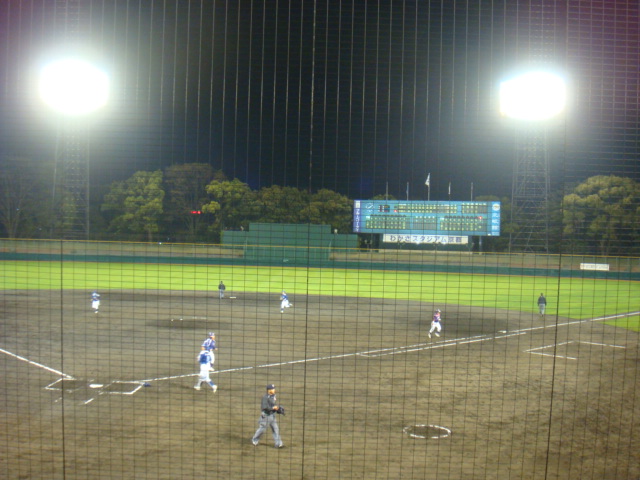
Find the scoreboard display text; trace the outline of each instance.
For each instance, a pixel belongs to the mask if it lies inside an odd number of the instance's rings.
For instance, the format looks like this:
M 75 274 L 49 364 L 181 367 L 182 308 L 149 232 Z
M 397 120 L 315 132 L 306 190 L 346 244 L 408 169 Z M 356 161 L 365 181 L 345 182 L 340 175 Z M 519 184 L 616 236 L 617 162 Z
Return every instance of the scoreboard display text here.
M 501 206 L 500 202 L 464 201 L 410 201 L 388 200 L 354 200 L 353 227 L 355 233 L 383 233 L 439 235 L 500 236 L 500 214 Z

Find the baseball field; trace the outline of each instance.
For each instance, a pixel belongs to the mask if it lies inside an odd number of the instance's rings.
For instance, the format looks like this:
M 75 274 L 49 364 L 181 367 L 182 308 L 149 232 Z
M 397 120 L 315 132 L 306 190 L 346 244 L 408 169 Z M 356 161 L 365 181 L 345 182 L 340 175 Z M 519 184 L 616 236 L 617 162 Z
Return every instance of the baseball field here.
M 4 261 L 0 289 L 0 368 L 2 375 L 0 430 L 0 477 L 15 479 L 229 478 L 318 479 L 640 479 L 640 412 L 639 361 L 640 282 L 597 279 L 450 274 L 446 273 L 240 266 Z M 285 447 L 277 450 L 268 432 L 257 447 L 251 444 L 266 384 L 276 384 L 278 403 L 286 407 L 286 415 L 277 417 Z M 217 334 L 216 370 L 211 376 L 219 389 L 194 391 L 198 368 L 195 358 L 209 330 Z M 442 336 L 427 337 L 434 309 L 442 309 Z M 535 299 L 543 291 L 549 302 L 545 317 L 539 316 Z M 279 294 L 286 289 L 293 307 L 280 314 Z M 90 295 L 95 289 L 102 295 L 99 313 L 91 312 Z M 222 279 L 227 286 L 224 300 L 218 298 L 217 285 Z

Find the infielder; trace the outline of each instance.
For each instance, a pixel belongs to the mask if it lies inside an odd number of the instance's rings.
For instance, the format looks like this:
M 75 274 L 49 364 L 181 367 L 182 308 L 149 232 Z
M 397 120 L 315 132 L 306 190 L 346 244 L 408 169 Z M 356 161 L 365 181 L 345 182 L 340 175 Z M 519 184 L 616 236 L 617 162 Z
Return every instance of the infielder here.
M 224 298 L 224 293 L 226 289 L 226 287 L 222 281 L 220 281 L 220 283 L 218 287 L 219 293 L 219 298 L 222 299 Z
M 99 294 L 95 291 L 94 291 L 91 296 L 91 307 L 96 315 L 99 311 L 100 303 L 100 294 Z
M 200 390 L 201 388 L 201 384 L 206 383 L 210 385 L 214 393 L 217 391 L 217 386 L 210 378 L 209 373 L 211 365 L 211 354 L 206 350 L 202 350 L 198 356 L 197 360 L 200 365 L 200 370 L 198 380 L 193 389 Z
M 208 335 L 209 338 L 205 339 L 205 340 L 201 346 L 201 351 L 207 351 L 210 355 L 211 359 L 210 366 L 210 371 L 214 371 L 215 355 L 214 351 L 217 350 L 216 340 L 216 336 L 214 332 L 209 332 Z
M 271 428 L 276 448 L 281 448 L 284 446 L 280 436 L 278 424 L 276 418 L 276 414 L 281 407 L 276 404 L 277 402 L 275 391 L 275 385 L 271 384 L 266 386 L 267 392 L 263 397 L 261 403 L 261 414 L 258 420 L 258 424 L 259 426 L 252 438 L 252 445 L 257 446 L 262 435 L 268 428 Z
M 432 321 L 430 330 L 428 334 L 429 338 L 431 338 L 433 332 L 438 337 L 440 337 L 440 333 L 442 328 L 441 323 L 441 311 L 440 309 L 436 309 L 435 313 L 434 313 Z
M 285 291 L 282 291 L 281 298 L 280 296 L 281 302 L 281 307 L 280 305 L 281 313 L 284 313 L 284 308 L 289 308 L 294 305 L 293 304 L 289 302 L 288 297 Z

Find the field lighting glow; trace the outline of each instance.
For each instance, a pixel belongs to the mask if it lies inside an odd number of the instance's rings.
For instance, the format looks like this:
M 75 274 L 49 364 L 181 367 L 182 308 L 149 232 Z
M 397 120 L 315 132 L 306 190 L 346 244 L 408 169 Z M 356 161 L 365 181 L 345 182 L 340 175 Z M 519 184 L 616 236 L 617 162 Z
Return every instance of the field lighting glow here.
M 109 77 L 104 71 L 85 61 L 76 59 L 65 59 L 49 63 L 42 68 L 39 78 L 39 95 L 44 102 L 59 113 L 72 116 L 83 115 L 103 107 L 107 104 L 109 96 Z
M 503 81 L 500 85 L 500 111 L 503 116 L 519 120 L 532 121 L 539 121 L 549 119 L 561 113 L 565 109 L 567 96 L 565 82 L 562 77 L 552 73 L 540 71 L 534 71 Z

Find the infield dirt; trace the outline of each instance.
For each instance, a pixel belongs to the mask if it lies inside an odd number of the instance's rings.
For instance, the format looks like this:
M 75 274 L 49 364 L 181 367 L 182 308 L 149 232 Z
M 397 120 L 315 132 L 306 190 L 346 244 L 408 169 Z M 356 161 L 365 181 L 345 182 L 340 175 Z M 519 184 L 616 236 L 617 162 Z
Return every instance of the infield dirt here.
M 4 374 L 0 423 L 0 472 L 13 479 L 227 478 L 232 479 L 473 479 L 496 478 L 541 479 L 640 479 L 640 397 L 638 390 L 638 334 L 592 321 L 580 321 L 491 309 L 365 298 L 289 294 L 294 307 L 280 314 L 278 294 L 237 293 L 237 299 L 217 299 L 217 292 L 103 291 L 100 314 L 92 314 L 87 291 L 0 291 L 0 368 Z M 278 418 L 285 448 L 276 450 L 268 432 L 256 448 L 250 442 L 257 425 L 260 401 L 268 383 L 276 384 L 278 401 L 288 412 Z M 199 346 L 211 330 L 216 332 L 219 347 L 213 377 L 219 391 L 194 390 Z M 403 429 L 424 424 L 450 429 L 452 435 L 435 439 L 410 437 Z M 429 339 L 427 335 L 434 307 L 443 311 L 443 337 Z

